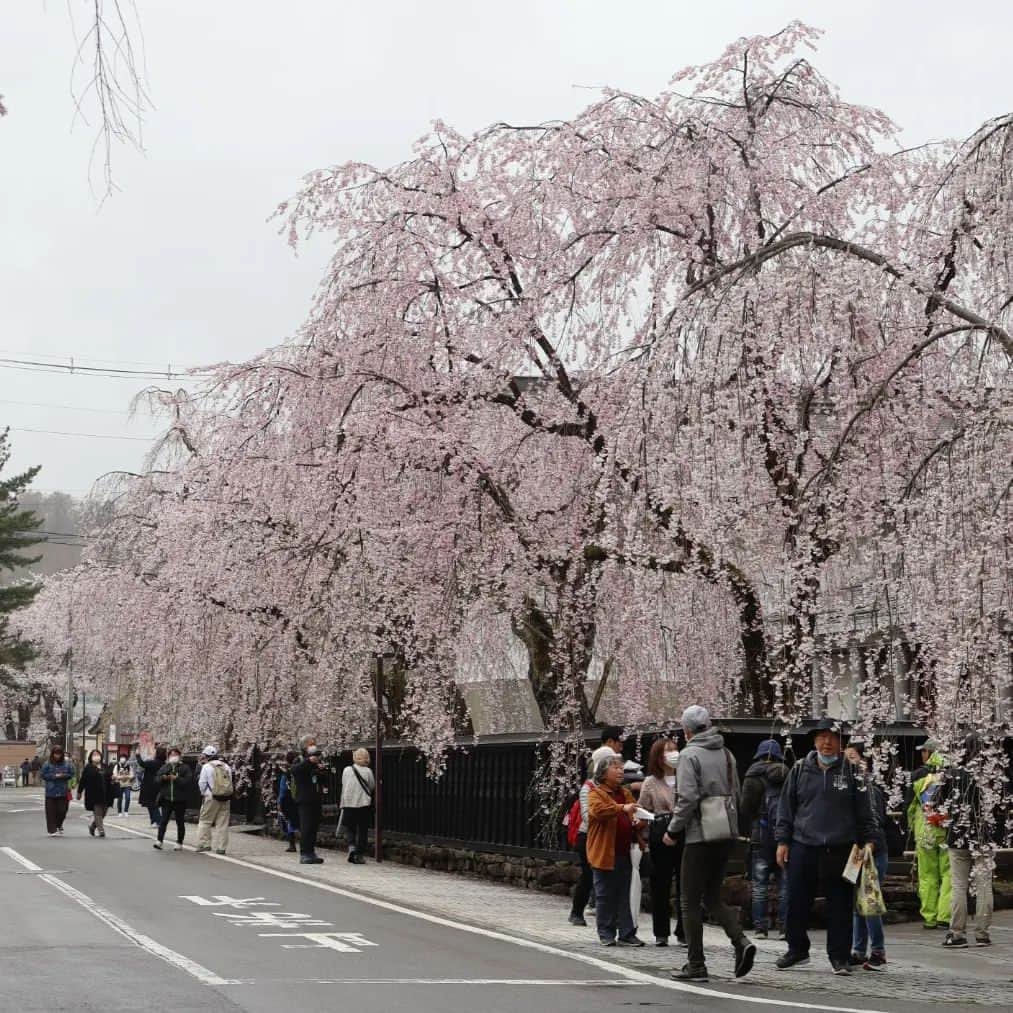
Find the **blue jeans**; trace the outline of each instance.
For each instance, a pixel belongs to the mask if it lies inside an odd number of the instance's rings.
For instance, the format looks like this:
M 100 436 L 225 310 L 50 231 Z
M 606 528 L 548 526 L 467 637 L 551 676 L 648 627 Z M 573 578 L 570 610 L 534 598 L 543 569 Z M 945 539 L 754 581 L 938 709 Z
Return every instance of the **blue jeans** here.
M 117 799 L 117 812 L 128 812 L 131 798 L 131 788 L 122 788 L 119 796 Z
M 148 811 L 151 824 L 156 826 L 159 824 L 161 817 L 161 811 L 159 805 L 150 805 L 146 807 Z
M 752 914 L 753 926 L 755 930 L 767 930 L 771 927 L 769 923 L 769 882 L 772 875 L 778 886 L 778 922 L 783 931 L 787 923 L 788 897 L 787 878 L 782 870 L 776 863 L 773 852 L 764 847 L 752 846 L 751 852 Z
M 872 953 L 885 954 L 885 941 L 882 917 L 878 916 L 864 918 L 856 913 L 853 917 L 853 941 L 852 948 L 853 952 L 863 957 L 867 955 L 867 948 L 871 948 Z M 885 848 L 877 847 L 874 856 L 874 862 L 881 885 L 887 873 L 889 858 Z
M 601 941 L 614 941 L 618 930 L 619 939 L 632 939 L 636 934 L 630 904 L 630 891 L 632 875 L 632 863 L 628 851 L 624 854 L 616 853 L 614 870 L 593 869 L 593 876 L 596 901 L 595 912 L 598 935 Z

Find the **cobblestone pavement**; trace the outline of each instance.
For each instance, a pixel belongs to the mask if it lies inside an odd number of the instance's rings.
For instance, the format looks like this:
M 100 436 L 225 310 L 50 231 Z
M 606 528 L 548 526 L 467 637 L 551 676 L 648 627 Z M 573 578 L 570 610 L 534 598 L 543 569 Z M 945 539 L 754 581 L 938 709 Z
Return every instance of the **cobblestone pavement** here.
M 993 947 L 951 951 L 941 949 L 943 934 L 910 924 L 887 927 L 888 970 L 882 972 L 858 971 L 848 978 L 832 975 L 825 956 L 823 932 L 813 932 L 811 966 L 783 973 L 773 966 L 785 945 L 775 940 L 757 940 L 758 956 L 753 972 L 743 982 L 734 982 L 731 949 L 720 929 L 705 927 L 705 945 L 713 987 L 755 990 L 766 997 L 780 996 L 789 1001 L 794 991 L 823 996 L 828 1005 L 866 1000 L 897 1000 L 944 1004 L 961 1009 L 977 1005 L 1013 1008 L 1013 912 L 997 912 Z M 228 854 L 271 869 L 289 872 L 384 900 L 531 940 L 665 977 L 685 960 L 684 948 L 604 949 L 597 942 L 592 920 L 586 929 L 568 925 L 569 902 L 565 898 L 450 874 L 390 863 L 350 866 L 343 852 L 320 851 L 326 862 L 320 866 L 300 866 L 296 856 L 284 852 L 284 843 L 254 835 L 232 833 Z M 646 942 L 651 940 L 649 916 L 642 916 L 641 931 Z M 126 824 L 136 830 L 143 821 L 132 819 Z

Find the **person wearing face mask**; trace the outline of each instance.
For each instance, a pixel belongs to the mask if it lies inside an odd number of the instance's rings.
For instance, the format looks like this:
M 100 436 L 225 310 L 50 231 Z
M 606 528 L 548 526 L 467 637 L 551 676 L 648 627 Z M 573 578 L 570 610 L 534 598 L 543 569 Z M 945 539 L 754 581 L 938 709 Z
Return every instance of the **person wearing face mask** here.
M 777 842 L 776 861 L 788 873 L 787 952 L 776 962 L 780 971 L 810 963 L 810 942 L 807 929 L 816 894 L 826 897 L 827 952 L 834 974 L 851 975 L 852 914 L 854 905 L 854 885 L 841 876 L 854 844 L 874 851 L 878 825 L 865 783 L 842 756 L 842 729 L 836 720 L 824 717 L 813 730 L 815 749 L 793 767 L 784 784 L 779 801 L 775 836 Z
M 669 818 L 651 825 L 649 835 L 649 850 L 651 861 L 650 887 L 653 928 L 656 946 L 668 946 L 671 933 L 672 886 L 675 881 L 676 938 L 681 943 L 685 942 L 681 908 L 681 891 L 678 873 L 681 864 L 685 835 L 680 834 L 674 847 L 665 846 L 661 838 L 675 809 L 676 799 L 676 770 L 680 755 L 675 740 L 661 737 L 653 743 L 648 757 L 647 768 L 649 772 L 641 788 L 639 800 L 641 808 L 659 817 Z
M 158 801 L 160 786 L 157 779 L 159 772 L 165 764 L 167 755 L 165 746 L 157 746 L 155 752 L 154 757 L 150 759 L 142 759 L 138 754 L 137 761 L 138 772 L 141 779 L 139 795 L 140 804 L 148 811 L 150 826 L 158 828 L 161 818 L 161 813 Z
M 81 774 L 76 791 L 78 801 L 84 796 L 85 809 L 92 813 L 92 821 L 89 826 L 89 832 L 91 836 L 105 837 L 104 819 L 113 799 L 115 791 L 110 769 L 103 769 L 101 753 L 97 750 L 92 750 L 88 757 L 88 761 Z
M 157 839 L 153 846 L 158 850 L 162 850 L 166 830 L 171 819 L 175 819 L 177 830 L 177 842 L 174 851 L 182 851 L 185 834 L 185 816 L 188 798 L 193 779 L 193 773 L 190 767 L 182 761 L 181 752 L 177 747 L 171 747 L 167 753 L 167 762 L 157 773 L 156 782 L 159 786 L 158 800 L 161 810 Z
M 63 746 L 56 745 L 52 748 L 49 761 L 42 766 L 41 775 L 45 785 L 45 808 L 47 831 L 51 838 L 63 834 L 63 826 L 68 807 L 68 794 L 70 782 L 74 775 L 74 766 L 65 758 Z
M 290 782 L 297 809 L 300 834 L 300 864 L 323 864 L 323 859 L 316 855 L 316 840 L 322 814 L 322 781 L 328 768 L 322 763 L 322 754 L 313 736 L 303 736 L 299 743 L 304 757 L 292 766 Z

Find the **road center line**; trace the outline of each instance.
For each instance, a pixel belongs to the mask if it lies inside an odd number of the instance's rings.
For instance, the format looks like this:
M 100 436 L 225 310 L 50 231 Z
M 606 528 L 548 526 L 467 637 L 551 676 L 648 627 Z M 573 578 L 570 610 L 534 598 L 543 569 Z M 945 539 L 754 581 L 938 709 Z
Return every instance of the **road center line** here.
M 201 965 L 134 929 L 116 915 L 101 906 L 89 897 L 53 875 L 45 873 L 43 869 L 10 847 L 5 846 L 0 849 L 4 854 L 30 871 L 40 873 L 38 879 L 52 886 L 83 907 L 93 915 L 132 943 L 180 970 L 184 971 L 204 984 L 217 986 L 235 984 L 233 980 L 220 977 Z
M 538 951 L 549 955 L 578 961 L 609 973 L 622 975 L 628 982 L 651 985 L 662 989 L 759 1005 L 817 1011 L 824 1013 L 886 1013 L 881 1011 L 864 1008 L 828 1005 L 791 1000 L 752 996 L 712 989 L 660 977 L 585 954 L 576 953 L 548 944 L 421 911 L 378 898 L 234 857 L 207 854 L 203 857 L 237 865 L 248 869 L 316 888 L 340 896 L 389 911 L 457 930 Z M 151 840 L 150 834 L 124 826 L 118 828 Z

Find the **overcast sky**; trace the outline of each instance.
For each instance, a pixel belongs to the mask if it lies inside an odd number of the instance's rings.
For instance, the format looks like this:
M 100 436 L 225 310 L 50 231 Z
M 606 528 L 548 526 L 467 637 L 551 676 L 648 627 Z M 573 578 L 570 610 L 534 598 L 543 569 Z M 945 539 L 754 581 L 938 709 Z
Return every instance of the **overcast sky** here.
M 907 142 L 968 134 L 984 120 L 1013 108 L 1009 40 L 1013 35 L 1013 4 L 1006 2 L 795 2 L 735 0 L 514 0 L 510 3 L 300 0 L 139 1 L 149 89 L 155 106 L 145 125 L 145 154 L 116 150 L 114 172 L 120 191 L 99 207 L 87 173 L 93 134 L 85 124 L 74 125 L 70 80 L 76 43 L 67 8 L 86 10 L 81 0 L 6 0 L 0 36 L 0 86 L 9 114 L 0 124 L 0 358 L 66 357 L 128 368 L 179 366 L 246 357 L 291 335 L 304 316 L 327 257 L 324 243 L 296 258 L 267 217 L 312 169 L 354 159 L 385 166 L 408 157 L 411 144 L 437 116 L 465 132 L 502 119 L 520 123 L 567 117 L 591 101 L 586 87 L 610 85 L 654 96 L 683 65 L 708 61 L 739 35 L 775 32 L 796 16 L 826 30 L 816 62 L 850 100 L 881 107 L 905 128 Z M 0 369 L 0 425 L 11 425 L 16 467 L 43 464 L 37 487 L 82 493 L 107 470 L 139 468 L 153 424 L 124 414 L 142 382 Z M 77 434 L 70 436 L 25 432 L 31 429 Z

